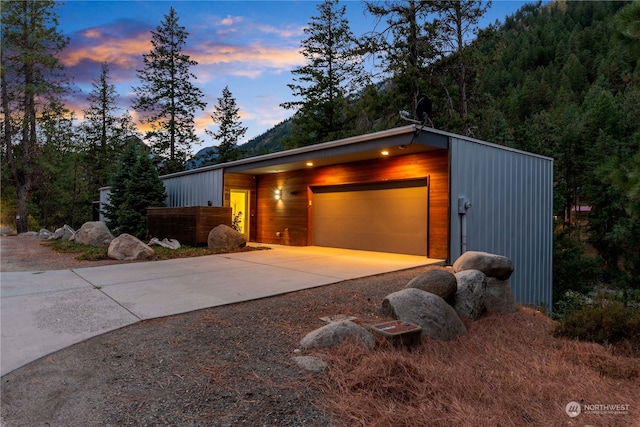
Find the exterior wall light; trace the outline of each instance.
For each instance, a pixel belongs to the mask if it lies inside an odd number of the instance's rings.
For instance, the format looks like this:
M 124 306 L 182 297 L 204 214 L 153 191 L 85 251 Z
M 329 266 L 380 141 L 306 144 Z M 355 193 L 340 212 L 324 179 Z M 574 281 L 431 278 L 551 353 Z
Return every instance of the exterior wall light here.
M 276 189 L 275 192 L 275 200 L 281 200 L 281 198 L 282 194 L 280 189 Z

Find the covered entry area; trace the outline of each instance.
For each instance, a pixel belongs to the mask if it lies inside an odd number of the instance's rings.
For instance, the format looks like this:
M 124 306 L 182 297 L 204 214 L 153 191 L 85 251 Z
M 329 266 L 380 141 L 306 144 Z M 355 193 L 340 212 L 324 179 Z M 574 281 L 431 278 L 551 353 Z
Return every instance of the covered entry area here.
M 428 256 L 428 178 L 354 184 L 311 187 L 310 215 L 311 233 L 311 245 L 318 246 Z

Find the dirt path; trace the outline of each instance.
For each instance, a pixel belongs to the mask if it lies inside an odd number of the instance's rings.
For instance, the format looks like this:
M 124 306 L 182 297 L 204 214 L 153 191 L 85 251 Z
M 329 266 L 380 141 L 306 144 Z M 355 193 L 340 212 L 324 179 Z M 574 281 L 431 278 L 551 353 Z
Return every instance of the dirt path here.
M 43 240 L 37 237 L 20 235 L 21 236 L 4 236 L 0 237 L 0 272 L 42 271 L 47 270 L 60 270 L 118 264 L 124 262 L 115 260 L 85 261 L 74 259 L 78 254 L 68 253 L 60 253 L 56 252 L 49 247 L 43 245 Z

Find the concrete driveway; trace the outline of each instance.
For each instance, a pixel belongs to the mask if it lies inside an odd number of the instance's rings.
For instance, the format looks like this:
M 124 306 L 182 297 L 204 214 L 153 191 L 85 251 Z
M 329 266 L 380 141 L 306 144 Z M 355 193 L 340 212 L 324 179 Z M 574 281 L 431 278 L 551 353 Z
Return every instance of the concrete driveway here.
M 9 272 L 0 274 L 0 375 L 4 375 L 39 358 L 86 339 L 142 320 L 183 313 L 200 309 L 256 299 L 363 277 L 442 262 L 438 260 L 417 256 L 317 247 L 292 247 L 271 245 L 271 249 L 238 253 L 161 261 L 124 264 L 109 266 L 38 272 Z

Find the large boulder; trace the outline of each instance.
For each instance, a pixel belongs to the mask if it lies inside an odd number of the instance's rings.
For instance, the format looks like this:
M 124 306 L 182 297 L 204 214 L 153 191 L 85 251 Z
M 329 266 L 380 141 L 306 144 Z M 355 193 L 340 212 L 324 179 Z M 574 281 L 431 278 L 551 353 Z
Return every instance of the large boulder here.
M 508 281 L 499 280 L 491 277 L 487 277 L 487 284 L 485 294 L 485 306 L 487 311 L 497 313 L 513 313 L 517 312 L 517 307 Z
M 53 235 L 50 239 L 61 240 L 73 240 L 75 234 L 75 230 L 71 227 L 69 225 L 65 224 L 63 227 L 56 229 Z
M 303 349 L 318 348 L 325 348 L 332 347 L 349 339 L 355 339 L 371 350 L 375 345 L 375 338 L 372 333 L 363 327 L 351 321 L 347 320 L 346 321 L 332 322 L 324 326 L 309 333 L 301 340 L 300 345 Z
M 446 301 L 437 295 L 414 288 L 407 288 L 388 295 L 383 301 L 382 306 L 383 315 L 418 325 L 422 327 L 422 333 L 432 338 L 445 341 L 465 334 L 467 330 L 457 313 Z
M 0 236 L 15 236 L 16 234 L 16 232 L 7 227 L 1 227 L 0 230 Z
M 75 234 L 74 241 L 81 244 L 98 247 L 108 247 L 114 237 L 104 223 L 99 221 L 85 222 Z
M 487 280 L 485 274 L 478 270 L 465 270 L 454 274 L 457 281 L 457 292 L 455 296 L 454 308 L 459 315 L 464 316 L 472 320 L 476 320 L 485 312 L 485 293 L 487 284 Z
M 453 264 L 453 269 L 455 273 L 466 270 L 478 270 L 482 272 L 488 277 L 495 277 L 501 280 L 507 280 L 513 272 L 514 268 L 513 262 L 508 258 L 504 256 L 477 251 L 467 251 L 460 256 Z
M 418 276 L 409 281 L 405 288 L 416 288 L 437 295 L 446 300 L 450 300 L 455 295 L 457 288 L 457 284 L 456 277 L 448 270 L 442 267 L 433 267 L 428 269 Z
M 227 225 L 221 224 L 211 230 L 208 236 L 208 241 L 207 241 L 209 249 L 216 251 L 235 251 L 245 246 L 246 246 L 246 238 L 244 234 L 238 232 Z
M 153 249 L 135 237 L 128 234 L 124 233 L 111 241 L 108 248 L 108 256 L 113 259 L 129 261 L 138 260 L 142 260 L 150 258 L 154 253 Z
M 42 229 L 37 233 L 37 237 L 38 237 L 41 239 L 50 239 L 52 236 L 53 238 L 53 233 L 46 229 Z

